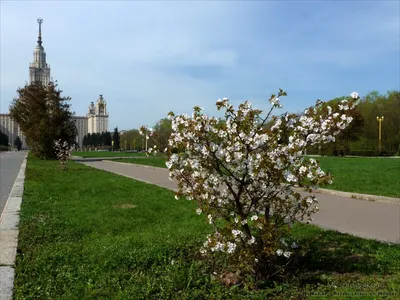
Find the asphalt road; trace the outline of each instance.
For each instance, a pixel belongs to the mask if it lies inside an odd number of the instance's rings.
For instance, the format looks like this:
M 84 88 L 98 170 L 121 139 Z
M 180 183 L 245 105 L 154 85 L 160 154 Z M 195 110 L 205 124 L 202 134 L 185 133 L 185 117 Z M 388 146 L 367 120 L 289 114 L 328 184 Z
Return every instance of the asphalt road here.
M 12 188 L 15 180 L 18 174 L 23 160 L 27 152 L 23 151 L 21 152 L 14 152 L 10 153 L 0 152 L 0 215 L 3 210 Z
M 400 243 L 400 202 L 391 204 L 376 202 L 325 194 L 316 194 L 318 201 L 319 212 L 314 215 L 312 223 L 321 227 L 355 235 L 360 237 L 369 238 L 392 243 Z M 121 175 L 161 186 L 173 190 L 177 189 L 177 183 L 168 179 L 168 169 L 154 168 L 131 164 L 126 164 L 102 161 L 91 161 L 83 164 Z

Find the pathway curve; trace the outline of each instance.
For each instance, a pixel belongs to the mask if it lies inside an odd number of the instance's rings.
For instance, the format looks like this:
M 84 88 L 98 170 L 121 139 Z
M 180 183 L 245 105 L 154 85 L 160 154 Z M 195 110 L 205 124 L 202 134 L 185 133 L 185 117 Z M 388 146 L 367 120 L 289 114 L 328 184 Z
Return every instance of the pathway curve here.
M 400 203 L 382 203 L 343 197 L 339 196 L 322 194 L 316 194 L 319 201 L 319 212 L 313 216 L 313 224 L 329 229 L 333 229 L 340 232 L 349 233 L 361 237 L 374 239 L 387 242 L 400 243 Z M 86 165 L 149 183 L 173 190 L 177 189 L 177 185 L 176 181 L 170 181 L 168 176 L 169 172 L 165 169 L 132 164 L 119 163 L 107 161 L 97 161 L 95 162 L 84 162 Z

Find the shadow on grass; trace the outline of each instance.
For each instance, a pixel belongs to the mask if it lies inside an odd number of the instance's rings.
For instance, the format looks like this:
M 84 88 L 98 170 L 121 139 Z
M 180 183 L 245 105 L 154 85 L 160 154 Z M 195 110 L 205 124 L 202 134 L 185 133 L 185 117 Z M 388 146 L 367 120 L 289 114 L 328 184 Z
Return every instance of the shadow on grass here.
M 333 277 L 338 280 L 372 280 L 376 275 L 381 276 L 396 273 L 400 270 L 399 262 L 400 252 L 400 246 L 388 244 L 372 240 L 363 239 L 350 235 L 328 230 L 324 231 L 313 226 L 312 225 L 310 234 L 299 238 L 299 242 L 308 249 L 305 255 L 299 258 L 298 262 L 291 269 L 286 278 L 293 278 L 299 285 L 312 284 L 327 284 L 326 280 L 327 276 Z M 301 231 L 306 230 L 305 226 Z

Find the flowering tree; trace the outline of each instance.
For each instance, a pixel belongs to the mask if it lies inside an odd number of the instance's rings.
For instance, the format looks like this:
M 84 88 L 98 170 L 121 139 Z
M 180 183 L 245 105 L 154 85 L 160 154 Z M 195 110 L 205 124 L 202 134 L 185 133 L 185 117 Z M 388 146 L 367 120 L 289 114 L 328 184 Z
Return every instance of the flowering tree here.
M 157 135 L 153 129 L 153 128 L 145 126 L 141 126 L 139 130 L 139 134 L 145 136 L 146 141 L 145 142 L 146 155 L 148 156 L 151 154 L 156 154 L 158 153 L 158 149 L 157 145 L 155 145 L 151 148 L 148 148 L 148 141 L 151 137 L 153 143 L 156 143 L 156 140 L 154 139 Z
M 68 162 L 71 158 L 71 153 L 73 149 L 73 146 L 70 146 L 65 140 L 63 143 L 61 139 L 54 141 L 54 147 L 56 154 L 57 157 L 60 162 L 60 166 L 62 170 L 67 170 L 68 168 Z
M 282 107 L 280 98 L 287 95 L 282 89 L 277 95 L 272 95 L 269 101 L 273 105 L 264 117 L 262 111 L 254 108 L 247 100 L 236 109 L 225 98 L 216 102 L 217 109 L 225 111 L 224 121 L 203 114 L 201 108 L 195 106 L 193 116 L 168 114 L 172 121 L 172 130 L 167 151 L 169 158 L 167 165 L 170 172 L 170 178 L 176 178 L 178 182 L 178 191 L 175 198 L 185 197 L 189 200 L 196 200 L 198 204 L 197 214 L 205 213 L 214 230 L 213 234 L 208 236 L 200 250 L 203 255 L 219 252 L 226 253 L 232 266 L 246 273 L 250 272 L 261 278 L 276 273 L 282 265 L 286 265 L 299 245 L 288 238 L 288 232 L 293 221 L 310 221 L 313 213 L 317 211 L 317 201 L 314 195 L 303 196 L 291 188 L 295 186 L 301 186 L 311 191 L 312 186 L 332 183 L 331 176 L 322 171 L 316 160 L 304 158 L 304 152 L 307 146 L 334 141 L 336 136 L 353 120 L 347 115 L 355 106 L 358 99 L 358 93 L 352 93 L 352 99 L 342 101 L 333 107 L 324 105 L 322 101 L 317 101 L 316 105 L 306 110 L 301 116 L 287 113 L 279 117 L 271 115 L 274 109 Z M 288 136 L 287 142 L 280 142 L 284 130 Z M 146 127 L 142 127 L 142 132 L 146 132 Z

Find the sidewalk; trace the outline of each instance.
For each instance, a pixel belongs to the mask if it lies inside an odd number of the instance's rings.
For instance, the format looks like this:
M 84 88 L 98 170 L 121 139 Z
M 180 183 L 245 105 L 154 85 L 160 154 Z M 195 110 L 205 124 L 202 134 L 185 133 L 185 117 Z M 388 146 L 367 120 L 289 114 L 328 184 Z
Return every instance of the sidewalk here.
M 313 224 L 329 229 L 333 229 L 344 233 L 348 233 L 365 238 L 369 238 L 392 243 L 400 243 L 400 203 L 384 203 L 368 201 L 351 198 L 325 194 L 316 194 L 319 202 L 319 212 L 313 216 Z M 119 163 L 107 161 L 93 161 L 91 162 L 82 162 L 86 165 L 152 184 L 173 190 L 177 189 L 177 185 L 176 181 L 170 181 L 168 176 L 169 171 L 166 169 L 130 164 Z M 304 196 L 307 193 L 301 192 Z

